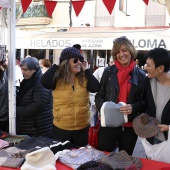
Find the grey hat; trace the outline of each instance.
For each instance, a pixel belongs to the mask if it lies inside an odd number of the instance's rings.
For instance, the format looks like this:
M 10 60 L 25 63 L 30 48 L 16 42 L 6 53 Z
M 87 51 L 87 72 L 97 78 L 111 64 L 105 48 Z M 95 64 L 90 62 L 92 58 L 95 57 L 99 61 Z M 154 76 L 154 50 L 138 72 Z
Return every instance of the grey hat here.
M 60 63 L 65 60 L 72 58 L 78 58 L 82 60 L 84 60 L 84 59 L 79 49 L 78 49 L 74 47 L 67 47 L 69 48 L 65 48 L 61 53 L 60 58 Z
M 123 125 L 123 124 L 128 122 L 128 116 L 123 114 L 123 113 L 120 112 L 120 107 L 126 104 L 124 102 L 120 102 L 117 104 L 113 102 L 104 102 L 100 110 L 101 118 L 101 126 L 104 127 L 117 127 Z

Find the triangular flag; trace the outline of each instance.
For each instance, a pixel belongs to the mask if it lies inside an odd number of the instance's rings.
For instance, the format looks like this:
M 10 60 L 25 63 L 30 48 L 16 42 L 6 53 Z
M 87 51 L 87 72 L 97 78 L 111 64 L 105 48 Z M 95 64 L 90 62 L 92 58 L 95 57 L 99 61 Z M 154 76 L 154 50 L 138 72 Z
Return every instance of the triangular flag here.
M 111 14 L 115 5 L 116 0 L 103 0 L 103 2 L 107 9 L 111 16 Z
M 57 2 L 58 1 L 50 1 L 44 0 L 44 1 L 46 8 L 47 11 L 49 16 L 51 17 L 54 10 L 56 6 Z
M 1 9 L 3 7 L 0 7 L 0 11 Z
M 75 11 L 77 18 L 82 9 L 84 5 L 85 1 L 86 0 L 82 0 L 80 1 L 71 1 L 72 4 Z
M 149 0 L 142 0 L 144 1 L 147 6 L 149 2 Z
M 23 11 L 23 13 L 25 13 L 29 6 L 32 1 L 33 0 L 21 0 L 22 7 Z

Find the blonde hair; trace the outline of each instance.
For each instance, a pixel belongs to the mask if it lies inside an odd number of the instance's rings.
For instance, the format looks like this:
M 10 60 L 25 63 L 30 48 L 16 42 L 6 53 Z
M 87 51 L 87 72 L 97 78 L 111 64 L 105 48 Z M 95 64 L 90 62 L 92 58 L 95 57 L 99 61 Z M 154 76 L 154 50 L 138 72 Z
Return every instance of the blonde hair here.
M 124 36 L 122 37 L 116 38 L 113 42 L 113 46 L 111 51 L 111 55 L 112 55 L 114 60 L 118 59 L 116 58 L 116 54 L 118 53 L 120 49 L 122 44 L 124 44 L 129 51 L 131 55 L 131 59 L 135 59 L 137 55 L 138 52 L 137 51 L 129 39 L 128 39 Z

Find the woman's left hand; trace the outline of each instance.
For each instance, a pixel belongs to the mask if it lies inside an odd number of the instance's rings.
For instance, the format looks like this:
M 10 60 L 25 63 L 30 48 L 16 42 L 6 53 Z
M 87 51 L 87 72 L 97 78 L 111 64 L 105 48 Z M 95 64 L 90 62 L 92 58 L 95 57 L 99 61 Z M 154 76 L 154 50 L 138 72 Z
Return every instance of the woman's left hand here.
M 120 107 L 120 112 L 126 115 L 133 113 L 132 112 L 132 106 L 129 104 L 125 105 Z
M 87 66 L 88 67 L 87 61 L 85 59 L 83 63 L 82 64 L 82 68 L 84 72 L 87 68 L 88 70 Z
M 167 131 L 169 131 L 169 126 L 165 124 L 161 124 L 157 126 L 160 127 L 160 131 L 162 132 Z

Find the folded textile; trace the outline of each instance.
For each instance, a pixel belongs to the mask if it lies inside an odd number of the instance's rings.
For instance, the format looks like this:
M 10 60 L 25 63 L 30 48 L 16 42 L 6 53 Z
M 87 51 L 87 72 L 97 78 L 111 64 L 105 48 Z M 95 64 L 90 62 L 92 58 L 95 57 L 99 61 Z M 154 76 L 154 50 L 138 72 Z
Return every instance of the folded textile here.
M 25 140 L 29 138 L 29 136 L 27 135 L 12 135 L 10 134 L 6 137 L 2 139 L 4 140 L 8 142 L 9 142 L 10 147 L 11 146 L 15 146 L 13 145 L 20 143 Z
M 4 148 L 8 146 L 9 146 L 9 142 L 5 141 L 1 139 L 0 140 L 0 148 Z
M 0 157 L 0 166 L 3 167 L 18 168 L 24 163 L 25 159 L 23 158 L 12 158 L 4 157 Z
M 50 145 L 58 143 L 58 141 L 56 141 L 53 139 L 48 138 L 39 136 L 40 137 L 31 137 L 27 139 L 16 145 L 14 146 L 18 148 L 27 150 L 35 148 L 38 146 L 40 148 L 45 147 L 49 147 Z
M 133 157 L 129 155 L 128 155 L 126 151 L 123 150 L 117 153 L 113 152 L 112 152 L 109 154 L 101 158 L 100 162 L 108 165 L 114 169 L 125 169 L 133 165 L 133 164 L 136 165 L 137 168 L 140 169 L 142 168 L 142 163 L 139 158 Z
M 73 168 L 71 169 L 76 169 L 81 165 L 87 162 L 92 161 L 99 161 L 105 154 L 102 152 L 96 149 L 89 146 L 87 147 L 83 147 L 79 149 L 74 149 L 67 152 L 63 155 L 60 158 L 59 156 L 59 161 L 68 166 L 69 167 Z
M 23 165 L 22 164 L 21 170 L 56 170 L 55 163 L 56 163 L 54 154 L 53 153 L 50 149 L 49 147 L 46 147 L 42 148 L 38 150 L 27 154 L 26 156 L 26 160 Z
M 104 127 L 117 127 L 123 125 L 123 124 L 128 122 L 128 118 L 127 115 L 122 114 L 120 111 L 120 107 L 126 104 L 124 102 L 120 102 L 117 104 L 113 102 L 109 101 L 111 102 L 107 102 L 103 103 L 103 104 L 100 110 L 101 118 L 101 126 Z

